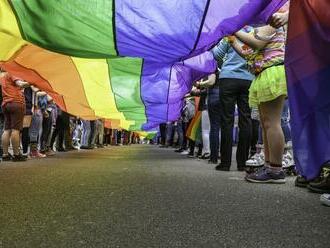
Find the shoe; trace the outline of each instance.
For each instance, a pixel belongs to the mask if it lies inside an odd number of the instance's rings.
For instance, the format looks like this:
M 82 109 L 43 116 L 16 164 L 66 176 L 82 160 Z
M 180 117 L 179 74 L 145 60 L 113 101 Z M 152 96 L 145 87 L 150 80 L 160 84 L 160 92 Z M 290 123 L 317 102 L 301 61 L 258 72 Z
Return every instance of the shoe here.
M 30 153 L 30 157 L 33 158 L 45 158 L 46 156 L 46 155 L 41 153 L 38 151 L 31 151 Z
M 182 151 L 180 154 L 183 155 L 188 155 L 189 153 L 189 151 L 187 150 Z
M 226 166 L 222 164 L 220 164 L 214 168 L 216 169 L 214 170 L 221 171 L 230 171 L 230 166 Z
M 325 167 L 322 168 L 320 175 L 318 178 L 310 182 L 307 188 L 313 192 L 320 193 L 330 193 L 330 162 L 328 162 Z
M 17 154 L 19 155 L 14 155 L 12 159 L 13 162 L 23 162 L 27 160 L 27 158 L 21 154 Z
M 218 162 L 219 161 L 210 159 L 209 161 L 208 159 L 208 164 L 218 164 Z
M 202 159 L 205 160 L 205 159 L 209 159 L 210 157 L 210 153 L 205 153 L 198 158 Z
M 297 187 L 301 187 L 306 188 L 308 185 L 310 181 L 309 181 L 304 177 L 300 175 L 298 175 L 295 180 L 295 186 Z
M 29 153 L 22 153 L 22 156 L 26 158 L 27 160 L 32 158 L 30 157 Z
M 178 148 L 180 149 L 177 149 L 173 152 L 180 153 L 184 151 L 184 149 L 182 148 Z
M 287 168 L 293 167 L 295 164 L 292 154 L 289 152 L 287 152 L 283 155 L 282 166 L 284 169 Z
M 13 157 L 11 154 L 9 154 L 5 156 L 2 156 L 2 161 L 5 161 L 3 162 L 7 161 L 11 161 Z
M 263 152 L 259 152 L 261 153 L 257 153 L 253 155 L 250 159 L 246 161 L 246 166 L 251 166 L 256 167 L 263 166 L 265 162 L 265 157 Z
M 193 152 L 189 152 L 187 157 L 190 158 L 194 158 L 195 157 Z
M 322 194 L 320 198 L 321 203 L 325 205 L 330 207 L 330 194 Z
M 51 149 L 50 149 L 48 150 L 44 153 L 46 156 L 53 156 L 57 153 Z
M 84 145 L 79 148 L 81 149 L 89 149 L 89 147 L 88 146 L 84 146 Z
M 59 152 L 67 152 L 67 150 L 62 147 L 60 147 L 56 150 Z
M 257 172 L 249 174 L 246 175 L 245 179 L 250 182 L 257 183 L 284 183 L 286 182 L 285 178 L 285 174 L 283 170 L 276 172 L 270 168 L 268 167 L 261 167 Z
M 79 150 L 81 148 L 77 145 L 73 145 L 73 149 L 75 150 Z

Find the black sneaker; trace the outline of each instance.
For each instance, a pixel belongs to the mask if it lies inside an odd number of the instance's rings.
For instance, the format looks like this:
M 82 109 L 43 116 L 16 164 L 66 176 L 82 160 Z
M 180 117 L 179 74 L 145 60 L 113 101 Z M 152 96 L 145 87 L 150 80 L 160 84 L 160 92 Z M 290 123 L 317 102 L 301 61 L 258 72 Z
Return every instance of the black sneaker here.
M 178 149 L 177 149 L 173 152 L 180 153 L 184 151 L 184 149 L 182 148 Z
M 189 152 L 187 156 L 190 158 L 194 158 L 194 152 Z
M 222 164 L 220 164 L 214 168 L 216 169 L 214 170 L 221 171 L 230 171 L 230 166 L 226 166 Z
M 204 153 L 204 154 L 199 157 L 199 158 L 203 160 L 208 159 L 210 158 L 210 154 L 208 153 Z
M 297 187 L 301 187 L 306 188 L 308 185 L 310 181 L 309 181 L 304 177 L 300 175 L 298 175 L 295 180 L 295 186 Z
M 9 154 L 5 156 L 2 156 L 2 161 L 6 162 L 7 161 L 11 161 L 13 158 L 14 157 L 10 154 Z
M 310 182 L 307 188 L 313 192 L 320 193 L 330 193 L 330 163 L 327 163 L 322 169 L 319 177 L 316 179 Z
M 62 147 L 60 147 L 56 150 L 59 152 L 67 152 L 67 150 Z
M 209 161 L 208 159 L 208 164 L 218 164 L 218 162 L 219 161 L 210 159 Z
M 23 162 L 27 160 L 27 158 L 21 154 L 17 155 L 14 155 L 12 159 L 13 162 Z

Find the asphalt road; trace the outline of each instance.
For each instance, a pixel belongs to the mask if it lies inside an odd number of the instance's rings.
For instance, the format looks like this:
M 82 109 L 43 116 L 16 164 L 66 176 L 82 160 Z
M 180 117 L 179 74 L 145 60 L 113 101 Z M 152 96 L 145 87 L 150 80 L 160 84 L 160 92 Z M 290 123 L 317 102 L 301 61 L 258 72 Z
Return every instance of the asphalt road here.
M 258 185 L 244 182 L 242 172 L 218 172 L 205 162 L 187 158 L 173 152 L 173 149 L 161 149 L 155 146 L 137 145 L 127 147 L 114 147 L 96 150 L 64 153 L 52 158 L 33 160 L 17 164 L 10 162 L 0 164 L 0 248 L 31 247 L 130 247 L 134 248 L 155 247 L 232 247 L 236 248 L 245 247 L 260 248 L 275 247 L 319 247 L 326 248 L 330 247 L 330 208 L 323 206 L 319 203 L 319 195 L 310 193 L 306 189 L 294 188 L 292 177 L 285 185 Z

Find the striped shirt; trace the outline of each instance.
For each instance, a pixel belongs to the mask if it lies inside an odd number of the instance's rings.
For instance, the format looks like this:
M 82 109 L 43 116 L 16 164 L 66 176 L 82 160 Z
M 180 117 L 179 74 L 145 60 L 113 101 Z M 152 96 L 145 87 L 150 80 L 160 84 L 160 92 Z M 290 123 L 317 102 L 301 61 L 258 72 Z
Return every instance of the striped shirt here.
M 284 28 L 279 28 L 274 35 L 270 38 L 268 43 L 263 49 L 255 51 L 254 52 L 251 48 L 251 52 L 247 56 L 247 61 L 249 69 L 252 73 L 256 74 L 260 73 L 267 68 L 284 63 L 285 50 L 286 32 Z

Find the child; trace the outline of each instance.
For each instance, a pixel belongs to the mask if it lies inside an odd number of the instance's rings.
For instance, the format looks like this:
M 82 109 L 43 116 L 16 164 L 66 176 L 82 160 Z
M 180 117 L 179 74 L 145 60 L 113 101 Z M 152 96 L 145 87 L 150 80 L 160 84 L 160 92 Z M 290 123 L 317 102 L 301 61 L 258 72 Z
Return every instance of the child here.
M 250 107 L 258 107 L 260 115 L 260 119 L 263 132 L 263 136 L 265 157 L 265 166 L 260 169 L 255 173 L 247 174 L 246 180 L 250 182 L 265 183 L 285 183 L 285 174 L 282 168 L 282 158 L 284 150 L 284 136 L 281 127 L 281 116 L 285 100 L 287 96 L 287 91 L 284 64 L 286 30 L 283 28 L 276 29 L 268 25 L 256 28 L 254 34 L 240 31 L 235 34 L 235 38 L 230 39 L 233 46 L 238 52 L 247 58 L 250 69 L 256 76 L 249 90 L 249 103 Z M 238 40 L 247 45 L 245 49 L 240 46 Z

